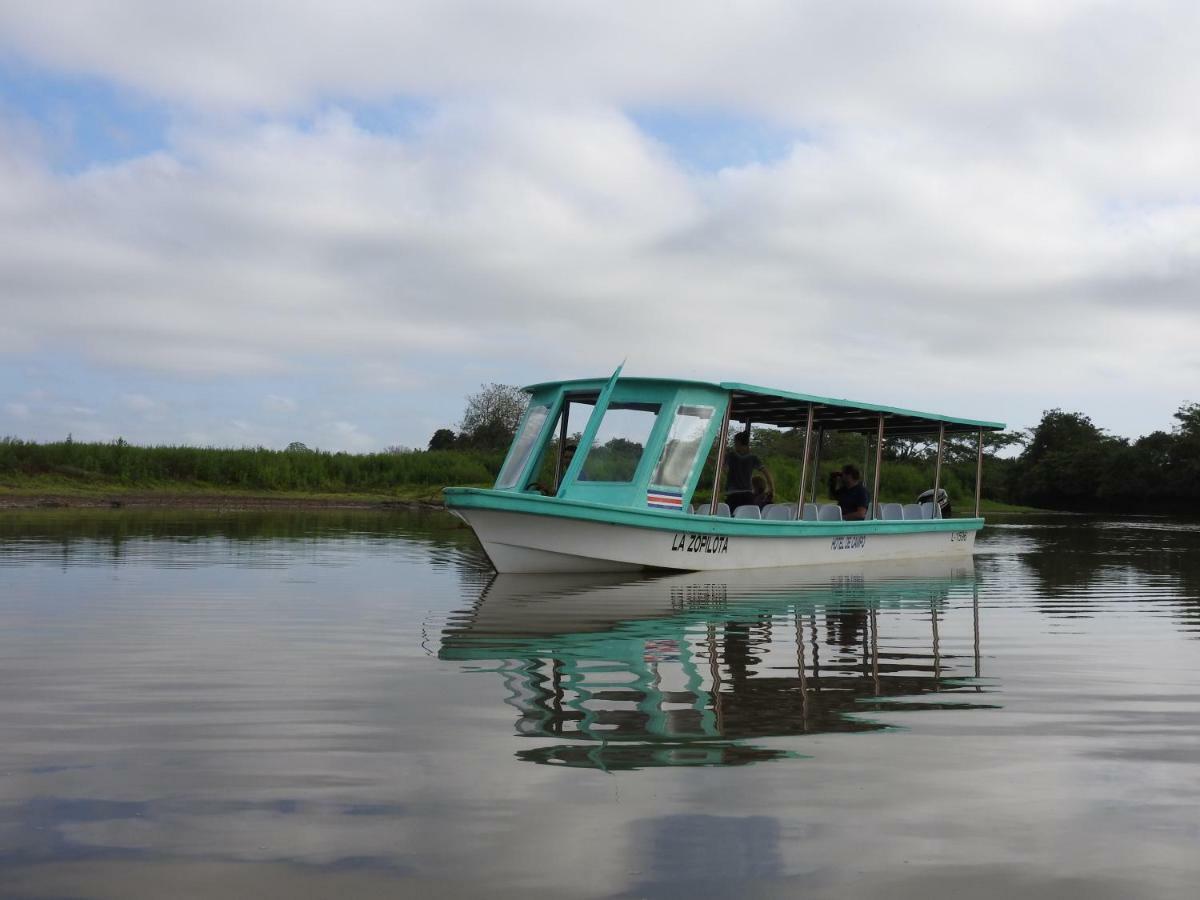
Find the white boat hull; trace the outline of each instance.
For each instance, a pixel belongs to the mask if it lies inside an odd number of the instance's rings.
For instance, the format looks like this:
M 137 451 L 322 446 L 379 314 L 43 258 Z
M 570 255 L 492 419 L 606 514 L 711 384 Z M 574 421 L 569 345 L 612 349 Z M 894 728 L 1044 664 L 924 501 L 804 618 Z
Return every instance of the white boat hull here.
M 792 523 L 784 535 L 776 529 L 762 535 L 724 535 L 711 533 L 713 519 L 705 519 L 706 532 L 689 530 L 689 517 L 680 515 L 678 530 L 651 529 L 631 525 L 490 509 L 468 508 L 451 510 L 472 527 L 498 573 L 622 572 L 649 569 L 696 571 L 767 568 L 937 557 L 961 557 L 973 551 L 976 527 L 957 530 L 938 529 L 879 532 L 870 528 L 872 523 L 844 523 L 835 535 L 815 524 L 811 531 L 803 523 Z

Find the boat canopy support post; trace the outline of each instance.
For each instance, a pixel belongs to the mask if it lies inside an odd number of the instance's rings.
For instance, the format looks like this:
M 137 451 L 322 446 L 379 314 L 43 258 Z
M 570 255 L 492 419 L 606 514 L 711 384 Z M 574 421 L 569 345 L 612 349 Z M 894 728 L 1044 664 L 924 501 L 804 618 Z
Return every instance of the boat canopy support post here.
M 983 464 L 983 443 L 984 429 L 978 430 L 977 455 L 977 465 L 975 487 L 975 517 L 979 519 L 981 511 L 981 495 Z
M 864 453 L 862 469 L 862 481 L 866 481 L 870 472 L 870 460 L 871 442 L 869 434 L 863 433 L 864 445 Z
M 811 402 L 808 407 L 800 478 L 796 514 L 796 520 L 802 520 L 806 489 L 811 440 L 813 431 L 815 409 Z
M 561 484 L 563 464 L 565 457 L 565 452 L 570 404 L 570 399 L 567 395 L 563 397 L 558 440 L 558 451 L 555 469 L 554 482 L 554 491 L 556 495 Z
M 713 479 L 713 486 L 709 514 L 716 516 L 720 493 L 719 491 L 721 478 L 723 473 L 732 404 L 732 396 L 730 396 L 726 405 L 718 438 L 718 445 L 716 463 Z
M 941 472 L 943 461 L 945 434 L 945 423 L 939 423 L 938 442 L 935 467 L 934 489 L 932 499 L 933 504 L 938 505 Z
M 823 441 L 824 431 L 824 427 L 819 427 L 817 433 L 817 439 L 814 454 L 813 472 L 811 484 L 810 497 L 809 502 L 815 503 L 817 495 L 817 486 Z
M 876 440 L 876 453 L 871 512 L 872 518 L 879 518 L 879 501 L 881 482 L 881 468 L 885 422 L 883 413 L 880 413 Z

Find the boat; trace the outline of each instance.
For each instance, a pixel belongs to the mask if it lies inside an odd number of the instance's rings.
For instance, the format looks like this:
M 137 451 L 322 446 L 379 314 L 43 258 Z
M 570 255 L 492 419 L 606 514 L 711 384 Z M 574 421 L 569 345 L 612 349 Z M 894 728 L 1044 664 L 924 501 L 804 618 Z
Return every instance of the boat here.
M 654 570 L 701 571 L 786 567 L 970 554 L 984 522 L 979 510 L 985 433 L 1005 428 L 1001 424 L 728 382 L 621 376 L 621 366 L 610 377 L 547 382 L 526 387 L 530 399 L 494 485 L 490 488 L 451 487 L 444 490 L 446 508 L 472 527 L 495 570 L 506 574 L 621 572 Z M 710 451 L 715 452 L 715 472 L 723 472 L 732 423 L 794 429 L 803 433 L 798 497 L 763 509 L 740 507 L 731 515 L 717 492 L 699 508 L 691 504 Z M 844 522 L 838 505 L 816 503 L 821 440 L 832 432 L 864 434 L 875 453 L 868 519 Z M 889 437 L 934 437 L 938 440 L 934 479 L 928 503 L 880 504 L 884 441 Z M 975 435 L 977 441 L 974 516 L 943 517 L 941 477 L 947 436 Z

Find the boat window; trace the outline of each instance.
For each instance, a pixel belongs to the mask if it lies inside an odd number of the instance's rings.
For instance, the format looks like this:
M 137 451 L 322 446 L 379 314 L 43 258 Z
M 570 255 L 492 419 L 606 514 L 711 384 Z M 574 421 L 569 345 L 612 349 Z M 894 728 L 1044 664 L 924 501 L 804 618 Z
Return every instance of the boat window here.
M 561 479 L 565 474 L 565 467 L 559 468 L 560 451 L 559 438 L 562 433 L 562 413 L 556 419 L 543 449 L 541 458 L 534 470 L 533 482 L 547 493 L 552 494 L 556 492 Z M 563 407 L 567 417 L 566 436 L 566 445 L 573 448 L 578 446 L 584 429 L 597 401 L 597 395 L 568 395 L 564 398 Z
M 651 479 L 651 484 L 661 487 L 684 488 L 690 474 L 714 413 L 714 407 L 684 405 L 677 409 L 668 437 Z
M 524 419 L 523 426 L 515 439 L 508 457 L 500 473 L 495 486 L 498 489 L 510 489 L 515 486 L 533 451 L 535 442 L 549 414 L 549 408 L 545 405 L 537 405 L 529 408 Z
M 659 404 L 631 403 L 613 403 L 606 410 L 583 465 L 580 480 L 594 482 L 632 482 L 660 409 Z

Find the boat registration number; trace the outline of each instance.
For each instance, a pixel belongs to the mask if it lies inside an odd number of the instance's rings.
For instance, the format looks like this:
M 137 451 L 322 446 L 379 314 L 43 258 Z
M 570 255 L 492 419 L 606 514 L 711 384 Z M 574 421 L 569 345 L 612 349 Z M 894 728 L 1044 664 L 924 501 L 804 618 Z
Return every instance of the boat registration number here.
M 950 542 L 966 542 L 968 539 L 968 532 L 964 531 L 950 532 Z
M 849 550 L 860 549 L 866 546 L 866 535 L 850 535 L 846 536 L 833 537 L 831 547 L 834 550 Z
M 728 552 L 729 540 L 727 536 L 717 535 L 676 533 L 673 538 L 672 551 L 677 552 L 723 554 Z

